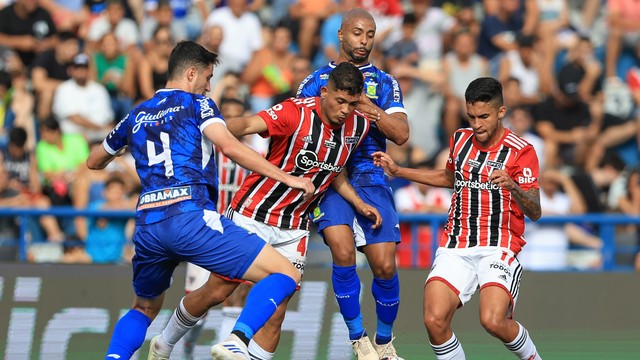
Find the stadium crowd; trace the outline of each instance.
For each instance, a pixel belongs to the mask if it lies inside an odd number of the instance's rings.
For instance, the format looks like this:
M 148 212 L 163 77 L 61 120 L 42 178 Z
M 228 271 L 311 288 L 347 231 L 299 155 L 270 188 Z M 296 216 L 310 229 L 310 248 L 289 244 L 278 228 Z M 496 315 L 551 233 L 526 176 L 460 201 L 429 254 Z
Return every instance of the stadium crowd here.
M 111 128 L 137 104 L 165 85 L 168 56 L 178 40 L 193 39 L 220 56 L 221 63 L 213 73 L 211 96 L 216 103 L 232 98 L 242 101 L 248 114 L 257 112 L 296 94 L 297 88 L 312 71 L 337 58 L 339 47 L 337 33 L 344 11 L 361 6 L 374 15 L 378 27 L 371 62 L 399 80 L 411 130 L 409 141 L 403 147 L 388 143 L 388 152 L 397 163 L 408 167 L 444 168 L 450 134 L 466 124 L 464 90 L 475 77 L 492 76 L 502 81 L 508 113 L 504 124 L 535 146 L 541 167 L 541 202 L 544 214 L 620 213 L 640 216 L 640 46 L 640 2 L 627 0 L 149 0 L 0 0 L 0 207 L 29 207 L 72 206 L 79 209 L 134 210 L 140 186 L 131 157 L 121 156 L 104 171 L 88 171 L 85 162 L 91 147 L 99 144 Z M 29 221 L 30 260 L 108 263 L 127 261 L 133 252 L 129 243 L 134 224 L 129 219 L 40 217 Z M 599 269 L 602 242 L 594 225 L 569 223 L 563 226 L 531 224 L 527 229 L 528 245 L 520 257 L 526 269 Z M 394 180 L 396 206 L 400 212 L 447 213 L 450 199 L 449 191 Z M 17 239 L 19 226 L 16 219 L 0 218 L 0 239 Z M 629 226 L 617 230 L 618 243 L 636 245 L 639 240 L 639 229 Z M 418 241 L 430 249 L 431 230 L 421 227 Z M 399 265 L 410 265 L 407 247 L 399 252 Z M 419 266 L 429 266 L 430 251 L 420 255 Z M 640 256 L 623 260 L 640 268 Z M 403 230 L 404 242 L 411 242 L 409 228 Z M 1 260 L 15 260 L 15 254 L 4 256 Z

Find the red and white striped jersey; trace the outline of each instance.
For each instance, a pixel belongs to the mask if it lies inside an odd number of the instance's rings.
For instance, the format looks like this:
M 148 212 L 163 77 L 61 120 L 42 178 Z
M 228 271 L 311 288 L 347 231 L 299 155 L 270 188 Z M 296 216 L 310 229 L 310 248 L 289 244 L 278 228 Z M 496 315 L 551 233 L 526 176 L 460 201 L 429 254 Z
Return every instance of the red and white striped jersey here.
M 509 191 L 491 183 L 488 177 L 494 169 L 503 169 L 525 191 L 531 188 L 538 188 L 539 164 L 533 146 L 507 129 L 499 142 L 491 148 L 484 149 L 477 143 L 472 129 L 461 129 L 452 135 L 450 142 L 450 152 L 447 164 L 447 168 L 454 173 L 454 193 L 447 223 L 440 241 L 440 246 L 450 248 L 465 248 L 477 246 L 493 246 L 511 249 L 516 255 L 525 243 L 524 234 L 524 214 Z
M 267 160 L 284 171 L 292 175 L 311 179 L 316 189 L 314 195 L 305 202 L 301 191 L 293 189 L 282 183 L 252 172 L 232 200 L 232 208 L 237 212 L 261 222 L 284 229 L 309 229 L 308 212 L 315 207 L 332 180 L 341 172 L 353 152 L 362 141 L 369 131 L 370 123 L 361 113 L 356 112 L 346 120 L 343 126 L 336 127 L 323 123 L 321 116 L 320 97 L 289 99 L 257 114 L 267 123 L 268 131 L 259 135 L 271 138 Z
M 245 169 L 226 156 L 216 148 L 216 164 L 218 172 L 218 192 L 217 209 L 220 214 L 224 214 L 231 203 L 234 195 L 240 188 L 248 175 L 249 171 Z

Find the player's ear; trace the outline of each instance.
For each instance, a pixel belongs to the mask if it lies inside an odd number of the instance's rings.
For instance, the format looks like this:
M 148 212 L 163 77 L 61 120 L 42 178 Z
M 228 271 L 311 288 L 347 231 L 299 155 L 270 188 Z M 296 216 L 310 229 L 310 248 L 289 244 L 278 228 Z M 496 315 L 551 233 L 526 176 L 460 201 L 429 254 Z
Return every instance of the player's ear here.
M 322 99 L 325 99 L 328 93 L 328 88 L 326 86 L 322 86 L 321 88 L 320 95 Z
M 189 67 L 186 71 L 187 78 L 189 82 L 193 81 L 197 73 L 197 69 L 194 67 Z

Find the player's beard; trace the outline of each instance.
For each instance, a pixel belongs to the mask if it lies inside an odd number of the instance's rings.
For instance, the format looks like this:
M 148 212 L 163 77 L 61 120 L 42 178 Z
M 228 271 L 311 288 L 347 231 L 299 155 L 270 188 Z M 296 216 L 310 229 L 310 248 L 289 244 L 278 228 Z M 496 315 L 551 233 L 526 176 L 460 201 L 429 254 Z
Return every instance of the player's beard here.
M 372 49 L 368 49 L 360 47 L 358 48 L 350 48 L 348 52 L 351 62 L 355 64 L 361 64 L 368 61 L 369 56 Z M 356 52 L 359 50 L 364 50 L 364 55 L 361 55 Z

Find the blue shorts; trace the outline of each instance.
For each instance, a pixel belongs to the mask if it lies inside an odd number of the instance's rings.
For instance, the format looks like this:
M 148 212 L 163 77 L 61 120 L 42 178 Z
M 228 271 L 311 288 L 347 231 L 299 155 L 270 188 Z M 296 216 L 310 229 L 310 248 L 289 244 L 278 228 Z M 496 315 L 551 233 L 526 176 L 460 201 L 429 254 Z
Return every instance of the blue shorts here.
M 236 225 L 231 221 L 212 210 L 203 210 L 182 213 L 153 224 L 137 225 L 133 239 L 136 253 L 133 259 L 133 287 L 137 296 L 145 298 L 155 298 L 169 288 L 173 271 L 180 262 L 187 261 L 213 272 L 231 278 L 242 278 L 266 243 L 259 237 Z
M 358 249 L 369 244 L 388 242 L 400 243 L 399 221 L 391 188 L 380 186 L 369 186 L 367 187 L 354 187 L 358 195 L 367 203 L 377 208 L 382 218 L 382 225 L 376 229 L 372 229 L 373 221 L 357 212 L 352 206 L 333 189 L 329 188 L 318 206 L 311 214 L 312 221 L 318 226 L 318 231 L 321 235 L 325 228 L 338 225 L 349 225 L 354 232 L 355 242 Z

